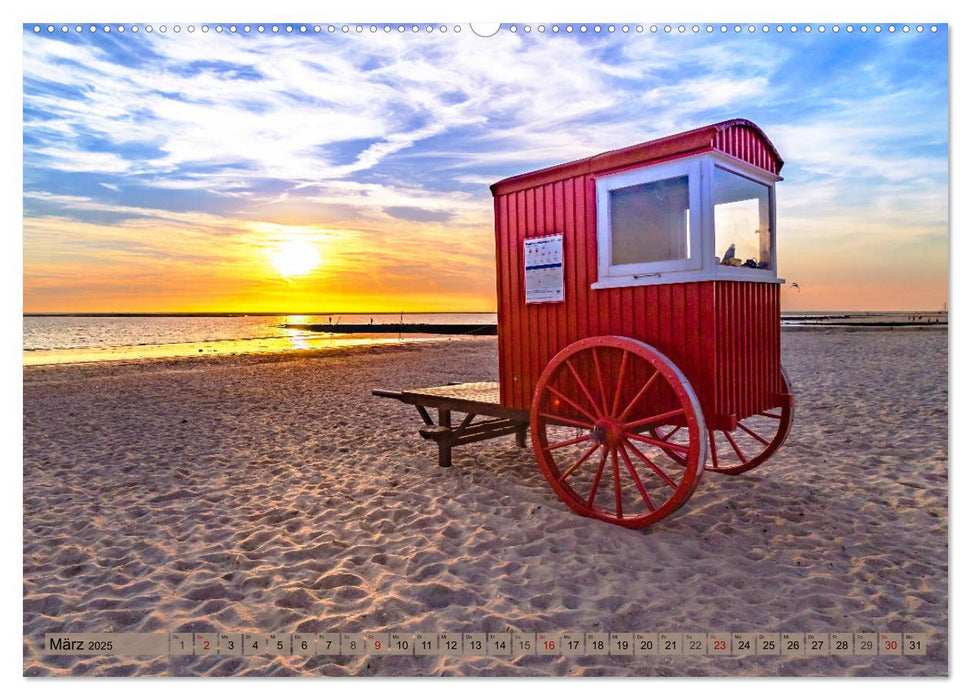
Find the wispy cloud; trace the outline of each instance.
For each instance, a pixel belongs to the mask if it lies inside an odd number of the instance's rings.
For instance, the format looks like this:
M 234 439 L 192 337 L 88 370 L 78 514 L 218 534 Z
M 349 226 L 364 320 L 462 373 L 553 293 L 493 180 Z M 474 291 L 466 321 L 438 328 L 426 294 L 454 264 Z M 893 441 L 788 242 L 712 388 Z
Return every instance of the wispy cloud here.
M 780 197 L 780 235 L 791 234 L 799 256 L 784 262 L 808 292 L 820 267 L 802 263 L 812 236 L 877 230 L 893 241 L 946 235 L 947 103 L 946 36 L 773 36 L 529 35 L 504 32 L 488 40 L 466 33 L 329 35 L 147 34 L 35 35 L 27 28 L 24 42 L 25 305 L 48 310 L 82 298 L 106 269 L 129 280 L 125 298 L 137 308 L 144 281 L 161 270 L 186 286 L 178 301 L 209 293 L 191 269 L 204 257 L 226 282 L 196 305 L 213 308 L 233 297 L 253 299 L 267 273 L 261 249 L 273 236 L 342 234 L 315 283 L 321 292 L 371 298 L 445 294 L 439 280 L 477 291 L 474 303 L 466 294 L 460 306 L 492 307 L 492 204 L 486 185 L 502 177 L 735 116 L 749 117 L 762 125 L 788 161 Z M 851 269 L 864 248 L 844 242 L 845 256 L 827 263 Z M 447 241 L 466 269 L 430 256 Z M 946 249 L 923 264 L 946 266 Z

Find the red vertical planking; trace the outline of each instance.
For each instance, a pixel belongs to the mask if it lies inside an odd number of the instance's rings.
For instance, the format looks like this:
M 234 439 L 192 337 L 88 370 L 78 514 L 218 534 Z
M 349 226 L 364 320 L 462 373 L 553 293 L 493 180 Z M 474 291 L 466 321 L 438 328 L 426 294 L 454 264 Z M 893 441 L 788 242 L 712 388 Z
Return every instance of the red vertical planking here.
M 591 335 L 609 335 L 611 325 L 610 290 L 591 290 L 591 304 L 596 313 Z M 591 253 L 596 259 L 597 251 L 596 234 L 597 228 L 596 205 L 596 185 L 594 177 L 587 177 L 585 183 L 587 208 L 586 213 L 586 219 L 588 231 L 588 239 Z M 597 279 L 596 267 L 592 279 Z
M 531 352 L 533 332 L 529 306 L 525 304 L 525 282 L 522 269 L 523 259 L 523 241 L 527 234 L 527 213 L 526 209 L 527 191 L 516 192 L 517 234 L 515 240 L 517 266 L 521 284 L 517 290 L 517 302 L 520 306 L 521 319 L 519 340 L 521 357 L 521 363 L 520 384 L 517 390 L 517 400 L 522 405 L 532 381 L 532 363 Z
M 559 305 L 546 303 L 538 305 L 540 312 L 540 320 L 544 342 L 543 352 L 540 357 L 541 372 L 550 358 L 555 354 L 556 334 L 556 325 L 553 313 L 556 310 L 551 307 Z M 549 207 L 547 186 L 536 189 L 536 218 L 534 236 L 545 236 L 551 232 L 547 216 Z
M 743 285 L 746 291 L 748 320 L 746 332 L 749 359 L 748 363 L 750 387 L 747 398 L 746 412 L 750 412 L 760 402 L 759 398 L 761 390 L 760 361 L 759 354 L 756 349 L 762 336 L 761 330 L 761 319 L 751 312 L 758 305 L 758 284 L 753 284 Z
M 596 218 L 595 213 L 595 200 L 587 199 L 588 185 L 588 177 L 577 178 L 577 186 L 582 196 L 578 199 L 578 235 L 582 235 L 586 252 L 586 279 L 584 284 L 585 304 L 582 313 L 586 323 L 586 336 L 597 335 L 599 330 L 599 306 L 597 298 L 600 291 L 592 289 L 592 284 L 598 277 L 598 259 Z
M 501 302 L 508 310 L 508 322 L 500 329 L 504 336 L 499 342 L 500 352 L 507 353 L 506 371 L 501 378 L 500 393 L 502 405 L 515 405 L 515 378 L 518 372 L 518 356 L 515 349 L 518 332 L 518 304 L 516 300 L 516 290 L 518 286 L 515 274 L 513 256 L 514 248 L 512 244 L 514 237 L 514 210 L 511 204 L 512 196 L 504 195 L 499 198 L 501 205 L 501 215 L 503 219 L 501 229 L 503 233 L 502 241 L 503 249 L 503 274 L 508 283 L 504 287 L 505 299 Z
M 762 382 L 760 345 L 764 340 L 764 336 L 762 320 L 760 315 L 753 313 L 754 309 L 759 308 L 760 304 L 760 285 L 756 284 L 746 285 L 750 301 L 748 306 L 750 335 L 749 346 L 750 358 L 750 373 L 752 386 L 748 401 L 749 410 L 752 410 L 761 403 Z
M 539 351 L 537 355 L 538 363 L 538 371 L 534 381 L 538 381 L 539 374 L 552 356 L 551 352 L 554 341 L 554 329 L 549 317 L 551 304 L 544 303 L 535 305 L 539 331 L 538 335 L 539 345 Z M 545 187 L 539 187 L 533 189 L 534 197 L 534 215 L 532 236 L 540 236 L 548 233 L 545 221 Z
M 759 393 L 756 404 L 756 408 L 761 408 L 765 403 L 770 393 L 768 384 L 772 381 L 769 372 L 769 359 L 771 352 L 770 328 L 765 314 L 756 314 L 760 328 L 758 338 L 757 354 L 758 364 L 756 370 L 759 381 Z M 763 284 L 757 286 L 755 290 L 758 300 L 755 306 L 756 309 L 769 309 L 768 286 Z
M 740 413 L 747 413 L 749 406 L 748 395 L 752 388 L 752 379 L 749 372 L 751 355 L 749 345 L 752 339 L 749 329 L 749 311 L 748 299 L 749 285 L 736 282 L 735 289 L 738 296 L 738 303 L 742 314 L 742 321 L 735 330 L 741 349 L 739 356 L 739 368 L 740 380 L 738 389 L 739 397 Z
M 530 386 L 535 385 L 542 370 L 545 339 L 546 335 L 543 323 L 543 314 L 546 304 L 532 304 L 527 307 L 532 321 L 532 332 L 529 341 L 529 351 L 532 361 Z M 539 214 L 542 207 L 541 196 L 541 188 L 533 188 L 527 191 L 527 224 L 526 237 L 531 238 L 538 235 L 537 223 Z
M 500 297 L 497 301 L 497 306 L 503 309 L 505 321 L 500 317 L 498 345 L 500 354 L 505 355 L 505 361 L 500 363 L 500 367 L 505 369 L 500 373 L 500 403 L 504 405 L 512 405 L 510 394 L 513 386 L 511 380 L 514 375 L 515 367 L 511 344 L 514 333 L 514 306 L 511 294 L 513 284 L 511 278 L 511 266 L 509 262 L 509 209 L 507 196 L 498 196 L 496 199 L 499 219 L 496 223 L 498 238 L 497 244 L 501 248 L 496 252 L 500 260 L 498 274 L 503 281 L 499 291 Z
M 635 289 L 631 287 L 627 287 L 622 290 L 621 307 L 622 331 L 625 336 L 635 337 L 635 319 L 637 312 L 638 305 L 636 301 Z
M 582 196 L 578 201 L 578 224 L 582 221 L 581 227 L 578 234 L 583 236 L 586 250 L 587 267 L 587 279 L 584 284 L 585 300 L 585 307 L 582 311 L 587 323 L 587 336 L 601 335 L 601 320 L 600 298 L 603 294 L 602 290 L 591 289 L 591 285 L 597 278 L 597 229 L 595 205 L 596 200 L 594 179 L 588 175 L 576 179 Z
M 734 325 L 733 332 L 737 342 L 736 359 L 736 373 L 735 377 L 737 409 L 740 414 L 746 411 L 745 391 L 748 385 L 747 358 L 747 336 L 746 329 L 747 317 L 745 299 L 745 289 L 743 285 L 733 281 L 734 305 L 738 320 Z
M 732 412 L 738 412 L 738 390 L 740 383 L 738 376 L 738 348 L 737 337 L 735 332 L 736 328 L 732 322 L 737 311 L 734 282 L 726 282 L 727 301 L 726 305 L 727 309 L 726 327 L 729 343 L 729 369 L 730 373 L 727 378 L 731 402 Z
M 534 324 L 535 331 L 532 337 L 533 346 L 530 351 L 533 356 L 534 363 L 530 385 L 534 386 L 545 365 L 545 359 L 549 338 L 549 332 L 545 316 L 549 304 L 532 304 L 530 309 Z M 542 188 L 533 188 L 529 193 L 527 203 L 530 214 L 527 220 L 528 232 L 528 237 L 535 237 L 541 234 L 541 225 L 543 213 Z
M 767 385 L 770 380 L 768 373 L 768 365 L 767 358 L 771 351 L 770 339 L 764 314 L 754 313 L 754 319 L 757 325 L 756 341 L 754 351 L 755 359 L 754 372 L 755 370 L 757 392 L 753 398 L 753 409 L 758 410 L 763 406 L 769 393 Z M 753 285 L 753 294 L 756 298 L 752 309 L 767 309 L 768 298 L 766 293 L 767 289 L 765 285 Z
M 715 336 L 711 339 L 716 359 L 714 364 L 720 369 L 714 374 L 715 388 L 715 404 L 714 412 L 724 414 L 726 405 L 724 393 L 724 372 L 720 370 L 725 353 L 724 349 L 723 316 L 717 284 L 713 284 L 713 293 L 711 301 L 712 307 L 712 314 L 715 325 Z
M 730 283 L 717 283 L 718 295 L 719 317 L 721 321 L 720 336 L 721 349 L 722 353 L 718 360 L 718 369 L 721 375 L 721 379 L 723 394 L 720 411 L 726 414 L 733 413 L 735 409 L 735 398 L 731 389 L 731 382 L 733 349 L 732 338 L 730 331 L 729 318 L 732 311 L 729 297 Z
M 527 325 L 523 300 L 524 296 L 524 275 L 520 240 L 522 236 L 523 202 L 518 194 L 508 195 L 510 208 L 509 239 L 509 259 L 511 267 L 511 278 L 515 283 L 510 301 L 515 310 L 515 331 L 512 341 L 516 366 L 514 399 L 516 407 L 522 407 L 522 394 L 528 380 L 526 365 L 524 337 L 526 333 Z
M 773 319 L 772 336 L 774 340 L 774 354 L 775 366 L 772 370 L 772 376 L 776 378 L 776 391 L 780 393 L 786 389 L 782 382 L 781 377 L 782 360 L 781 355 L 781 291 L 779 285 L 773 285 L 771 289 L 772 299 L 774 312 Z
M 779 290 L 778 285 L 770 283 L 716 282 L 716 344 L 714 373 L 718 396 L 715 402 L 715 411 L 720 414 L 734 413 L 739 419 L 771 407 L 774 395 L 779 389 Z
M 756 317 L 752 314 L 753 304 L 757 302 L 754 298 L 755 285 L 740 283 L 740 287 L 744 292 L 746 308 L 746 325 L 743 329 L 746 347 L 746 397 L 745 412 L 751 411 L 758 388 L 758 381 L 756 370 L 757 353 L 754 352 L 757 339 L 758 326 Z
M 730 413 L 731 401 L 729 390 L 727 363 L 729 354 L 729 336 L 727 332 L 727 312 L 722 285 L 716 283 L 716 303 L 718 308 L 719 328 L 718 340 L 720 353 L 716 361 L 716 365 L 720 382 L 721 402 L 719 408 L 720 413 Z
M 741 376 L 742 366 L 741 360 L 743 353 L 741 343 L 740 324 L 736 322 L 731 322 L 730 329 L 733 345 L 733 373 L 730 379 L 733 386 L 735 412 L 740 412 L 741 394 L 744 380 Z M 736 319 L 742 308 L 739 301 L 739 288 L 736 282 L 730 282 L 731 299 L 732 319 Z
M 575 244 L 576 303 L 577 315 L 575 320 L 577 339 L 588 336 L 589 320 L 588 301 L 589 289 L 587 268 L 589 264 L 587 246 L 587 236 L 583 222 L 583 197 L 582 178 L 571 178 L 567 183 L 568 200 L 571 206 L 567 208 L 569 220 L 568 227 L 572 227 L 571 234 Z
M 502 211 L 503 205 L 503 198 L 498 197 L 494 199 L 494 224 L 496 247 L 497 317 L 498 341 L 498 355 L 500 390 L 500 403 L 507 403 L 503 394 L 503 385 L 507 380 L 506 374 L 509 366 L 509 357 L 507 349 L 503 344 L 508 342 L 508 267 L 505 260 L 507 248 L 505 243 L 503 230 L 505 223 L 505 218 Z
M 701 285 L 697 284 L 685 284 L 684 288 L 685 298 L 684 302 L 685 334 L 684 340 L 688 363 L 692 367 L 700 368 L 702 364 L 702 354 L 699 339 L 699 333 L 703 320 L 699 314 L 698 296 Z M 693 387 L 699 396 L 699 400 L 703 405 L 707 405 L 707 392 L 704 383 L 703 373 L 699 372 L 699 376 L 696 380 L 698 385 Z
M 779 173 L 779 163 L 759 134 L 748 126 L 736 125 L 717 132 L 711 142 L 712 147 L 775 174 Z
M 645 311 L 647 315 L 646 322 L 646 333 L 645 338 L 658 338 L 660 323 L 659 317 L 660 313 L 659 292 L 660 287 L 654 286 L 644 287 Z M 645 341 L 655 343 L 657 341 Z
M 665 354 L 670 355 L 671 351 L 670 346 L 671 346 L 670 339 L 673 330 L 672 327 L 674 321 L 672 313 L 673 308 L 672 297 L 672 285 L 659 285 L 659 315 L 658 338 L 659 349 Z
M 685 284 L 675 284 L 671 286 L 672 298 L 672 309 L 671 314 L 672 336 L 669 342 L 669 353 L 681 356 L 678 360 L 682 357 L 687 361 L 686 352 L 676 352 L 675 348 L 682 346 L 686 347 L 685 341 L 688 334 L 687 326 L 689 322 L 685 314 Z M 696 319 L 692 319 L 690 323 L 696 323 Z
M 740 317 L 741 323 L 735 323 L 731 334 L 735 336 L 735 375 L 732 379 L 735 383 L 735 398 L 739 413 L 745 411 L 745 391 L 748 380 L 748 368 L 745 361 L 745 355 L 747 348 L 745 328 L 746 317 L 745 300 L 745 294 L 742 285 L 737 282 L 732 282 L 732 298 L 736 312 Z
M 546 234 L 563 233 L 562 221 L 558 219 L 557 214 L 561 209 L 561 205 L 557 201 L 555 184 L 548 184 L 546 188 Z M 551 321 L 555 328 L 554 354 L 567 345 L 565 340 L 566 334 L 565 330 L 566 322 L 564 311 L 566 307 L 561 303 L 551 309 L 550 316 Z M 563 252 L 564 256 L 564 302 L 567 294 L 565 275 L 566 245 L 564 240 Z M 558 183 L 561 189 L 563 183 Z
M 645 287 L 631 289 L 634 293 L 632 302 L 628 312 L 634 316 L 633 333 L 633 337 L 640 339 L 647 337 L 647 326 L 648 320 L 647 316 L 650 308 L 646 301 Z
M 717 347 L 717 336 L 716 317 L 714 305 L 714 282 L 705 282 L 698 285 L 698 315 L 702 322 L 699 328 L 698 346 L 700 355 L 699 373 L 704 377 L 707 387 L 707 399 L 703 404 L 709 412 L 714 412 L 718 394 L 716 383 L 717 373 L 715 372 Z
M 579 314 L 578 310 L 580 266 L 579 242 L 576 235 L 573 217 L 574 202 L 572 182 L 567 180 L 560 184 L 559 199 L 562 210 L 562 223 L 565 243 L 564 250 L 565 259 L 564 266 L 564 277 L 566 288 L 566 309 L 567 337 L 571 343 L 580 337 L 577 327 Z
M 521 340 L 523 325 L 520 291 L 522 284 L 518 267 L 517 243 L 518 239 L 518 218 L 517 195 L 512 194 L 503 196 L 506 208 L 506 236 L 505 240 L 507 273 L 510 280 L 509 294 L 510 318 L 508 346 L 511 358 L 511 376 L 512 382 L 509 387 L 500 389 L 507 398 L 503 400 L 505 405 L 520 406 L 519 393 L 522 381 L 522 344 Z
M 553 232 L 562 234 L 563 240 L 563 272 L 564 300 L 562 312 L 557 314 L 558 330 L 558 344 L 562 347 L 569 343 L 569 335 L 568 322 L 570 305 L 574 297 L 575 290 L 570 278 L 569 272 L 573 267 L 572 242 L 566 234 L 565 229 L 564 202 L 564 183 L 560 181 L 553 185 L 552 199 L 553 205 L 553 215 L 552 219 Z
M 609 317 L 609 330 L 610 334 L 623 334 L 623 315 L 624 317 L 622 302 L 623 292 L 623 288 L 618 288 L 610 290 L 606 297 L 608 299 Z

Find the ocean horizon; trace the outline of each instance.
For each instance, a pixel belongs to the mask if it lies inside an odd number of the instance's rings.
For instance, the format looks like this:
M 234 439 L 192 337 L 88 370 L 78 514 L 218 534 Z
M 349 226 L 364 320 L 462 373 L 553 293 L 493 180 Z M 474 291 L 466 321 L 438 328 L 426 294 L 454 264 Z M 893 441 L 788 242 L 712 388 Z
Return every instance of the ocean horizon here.
M 280 352 L 395 342 L 403 338 L 399 333 L 327 333 L 286 327 L 290 325 L 317 325 L 424 324 L 492 325 L 497 323 L 496 312 L 347 313 L 289 314 L 229 312 L 93 313 L 23 313 L 23 356 L 25 365 L 191 356 Z M 939 311 L 801 311 L 782 313 L 782 327 L 858 325 L 921 324 L 947 324 L 947 313 Z M 408 333 L 408 339 L 420 339 Z

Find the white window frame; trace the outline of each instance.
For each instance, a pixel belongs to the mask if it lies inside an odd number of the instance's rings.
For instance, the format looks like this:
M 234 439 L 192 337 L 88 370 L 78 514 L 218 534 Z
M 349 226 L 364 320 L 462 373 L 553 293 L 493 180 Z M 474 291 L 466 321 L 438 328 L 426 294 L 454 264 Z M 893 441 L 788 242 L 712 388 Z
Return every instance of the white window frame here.
M 715 280 L 728 280 L 785 283 L 777 275 L 776 240 L 776 210 L 775 185 L 781 178 L 731 156 L 716 151 L 608 175 L 596 179 L 598 266 L 598 280 L 591 285 L 593 289 Z M 618 189 L 686 175 L 689 180 L 689 255 L 687 259 L 616 265 L 611 265 L 611 192 Z M 769 188 L 771 261 L 767 269 L 755 269 L 720 265 L 715 259 L 714 200 L 713 185 L 715 165 L 729 172 L 745 177 Z
M 694 213 L 702 210 L 700 159 L 683 159 L 614 174 L 596 179 L 598 235 L 598 271 L 600 280 L 613 279 L 637 280 L 675 272 L 701 270 L 702 262 L 700 255 L 702 239 L 702 227 Z M 685 176 L 688 178 L 689 226 L 688 236 L 690 256 L 685 259 L 679 259 L 614 265 L 610 259 L 612 252 L 611 225 L 611 193 L 616 190 L 638 185 Z

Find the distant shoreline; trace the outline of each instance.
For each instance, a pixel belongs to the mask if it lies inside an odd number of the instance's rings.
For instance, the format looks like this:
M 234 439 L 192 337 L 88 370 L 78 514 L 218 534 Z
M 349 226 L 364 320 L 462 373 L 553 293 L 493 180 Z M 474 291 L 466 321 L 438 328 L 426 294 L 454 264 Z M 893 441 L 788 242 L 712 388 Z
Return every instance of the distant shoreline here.
M 421 323 L 417 324 L 407 323 L 373 323 L 371 324 L 284 324 L 285 328 L 304 331 L 347 334 L 390 333 L 461 335 L 497 335 L 497 324 L 429 324 Z
M 291 311 L 281 311 L 277 312 L 116 312 L 39 312 L 23 313 L 23 317 L 55 318 L 60 317 L 93 318 L 100 318 L 117 317 L 121 318 L 140 317 L 152 318 L 167 317 L 180 317 L 184 318 L 199 317 L 261 317 L 284 316 L 372 316 L 402 315 L 408 316 L 419 315 L 484 315 L 498 313 L 494 311 L 386 311 L 362 312 L 316 311 L 297 312 Z
M 184 318 L 199 317 L 261 317 L 284 316 L 378 316 L 453 315 L 495 315 L 497 311 L 303 311 L 235 312 L 23 312 L 22 317 L 43 318 L 72 317 L 79 318 L 138 318 L 180 317 Z M 899 310 L 879 311 L 838 311 L 814 311 L 782 312 L 783 319 L 792 320 L 825 320 L 894 315 L 937 317 L 946 317 L 949 312 L 920 310 L 914 311 Z

